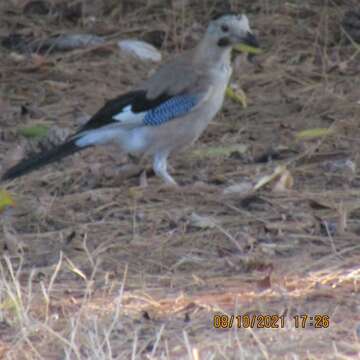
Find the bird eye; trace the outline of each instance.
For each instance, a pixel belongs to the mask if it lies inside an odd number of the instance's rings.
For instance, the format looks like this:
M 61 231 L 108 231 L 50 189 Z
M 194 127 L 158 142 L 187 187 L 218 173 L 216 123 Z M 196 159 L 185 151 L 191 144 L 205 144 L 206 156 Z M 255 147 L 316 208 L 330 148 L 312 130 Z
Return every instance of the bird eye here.
M 221 28 L 223 32 L 228 32 L 229 31 L 229 27 L 226 25 L 222 25 Z

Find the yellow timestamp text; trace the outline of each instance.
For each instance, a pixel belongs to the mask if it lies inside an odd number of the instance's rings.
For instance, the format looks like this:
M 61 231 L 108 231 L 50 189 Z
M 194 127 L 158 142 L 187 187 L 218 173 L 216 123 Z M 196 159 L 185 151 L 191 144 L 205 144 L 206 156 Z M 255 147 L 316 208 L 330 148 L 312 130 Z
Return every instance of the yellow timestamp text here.
M 329 315 L 323 314 L 317 314 L 313 315 L 303 314 L 295 315 L 292 317 L 285 317 L 285 315 L 275 314 L 242 314 L 235 315 L 219 314 L 215 314 L 213 318 L 213 324 L 214 328 L 219 329 L 242 328 L 259 328 L 274 329 L 285 328 L 286 322 L 289 320 L 296 329 L 303 329 L 308 327 L 319 328 L 328 328 L 330 325 L 330 319 Z

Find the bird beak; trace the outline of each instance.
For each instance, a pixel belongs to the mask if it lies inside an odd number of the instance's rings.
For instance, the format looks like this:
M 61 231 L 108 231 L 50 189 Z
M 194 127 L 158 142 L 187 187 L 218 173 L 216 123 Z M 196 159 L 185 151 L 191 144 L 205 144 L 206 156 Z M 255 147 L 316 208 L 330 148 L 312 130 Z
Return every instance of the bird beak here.
M 249 31 L 248 31 L 245 36 L 243 36 L 239 39 L 238 40 L 237 45 L 234 46 L 234 50 L 241 53 L 247 53 L 250 59 L 250 60 L 256 55 L 262 53 L 262 50 L 256 37 Z
M 248 46 L 252 48 L 259 49 L 260 47 L 259 43 L 256 37 L 251 32 L 247 32 L 246 36 L 241 39 L 241 44 L 247 45 Z

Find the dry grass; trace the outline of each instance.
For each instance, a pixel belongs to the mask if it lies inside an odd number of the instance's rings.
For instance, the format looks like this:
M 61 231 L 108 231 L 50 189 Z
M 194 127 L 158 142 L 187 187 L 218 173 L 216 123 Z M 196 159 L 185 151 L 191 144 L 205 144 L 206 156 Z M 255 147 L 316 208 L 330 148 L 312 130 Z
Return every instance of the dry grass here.
M 192 149 L 173 158 L 174 175 L 184 187 L 176 191 L 164 188 L 158 178 L 149 178 L 149 188 L 139 189 L 137 177 L 120 176 L 118 167 L 128 160 L 103 149 L 92 150 L 6 185 L 16 199 L 17 207 L 2 216 L 0 279 L 0 357 L 6 359 L 256 359 L 352 359 L 360 357 L 360 242 L 360 178 L 351 166 L 359 166 L 360 130 L 359 46 L 345 43 L 339 25 L 343 14 L 356 1 L 308 1 L 273 2 L 257 0 L 242 2 L 266 50 L 258 59 L 259 66 L 250 65 L 242 58 L 237 59 L 234 80 L 239 82 L 248 96 L 248 109 L 227 100 L 223 110 L 195 147 L 205 153 L 212 146 L 247 145 L 246 153 L 220 157 L 194 156 Z M 1 138 L 0 143 L 0 162 L 3 170 L 23 152 L 25 141 L 15 130 L 25 124 L 44 123 L 72 129 L 79 124 L 81 118 L 94 112 L 106 99 L 126 90 L 148 75 L 150 66 L 122 56 L 111 41 L 128 36 L 141 36 L 151 29 L 162 30 L 166 34 L 162 49 L 164 56 L 192 45 L 198 35 L 197 28 L 206 22 L 210 1 L 196 2 L 191 8 L 178 1 L 170 8 L 139 7 L 122 16 L 123 9 L 105 1 L 106 16 L 96 13 L 98 21 L 93 23 L 85 16 L 78 22 L 46 16 L 23 16 L 19 0 L 2 6 L 0 36 L 15 32 L 38 37 L 62 31 L 106 34 L 110 43 L 104 47 L 18 59 L 0 47 Z M 227 314 L 279 314 L 285 317 L 285 327 L 278 329 L 214 329 L 213 316 L 219 312 Z M 286 164 L 294 180 L 294 188 L 275 193 L 270 185 L 252 194 L 223 194 L 226 187 L 246 181 L 254 183 L 280 164 Z M 295 329 L 293 315 L 304 314 L 329 314 L 330 326 L 325 329 Z M 295 141 L 296 132 L 306 129 L 330 127 L 336 131 L 322 139 Z M 211 220 L 214 226 L 204 227 L 194 223 L 194 213 Z M 262 163 L 253 160 L 270 153 L 274 161 Z M 345 160 L 353 161 L 350 166 L 343 166 Z M 20 111 L 25 104 L 28 110 L 25 114 Z

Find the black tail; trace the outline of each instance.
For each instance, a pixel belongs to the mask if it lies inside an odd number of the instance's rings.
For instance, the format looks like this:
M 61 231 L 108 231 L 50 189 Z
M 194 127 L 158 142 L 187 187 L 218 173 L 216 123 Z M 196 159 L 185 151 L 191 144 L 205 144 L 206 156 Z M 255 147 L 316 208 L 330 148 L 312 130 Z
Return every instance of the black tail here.
M 74 140 L 71 140 L 59 146 L 42 153 L 38 153 L 27 159 L 22 159 L 19 163 L 8 170 L 2 175 L 2 180 L 10 180 L 21 176 L 31 172 L 53 162 L 58 161 L 72 154 L 82 150 L 87 147 L 79 147 L 76 145 Z

